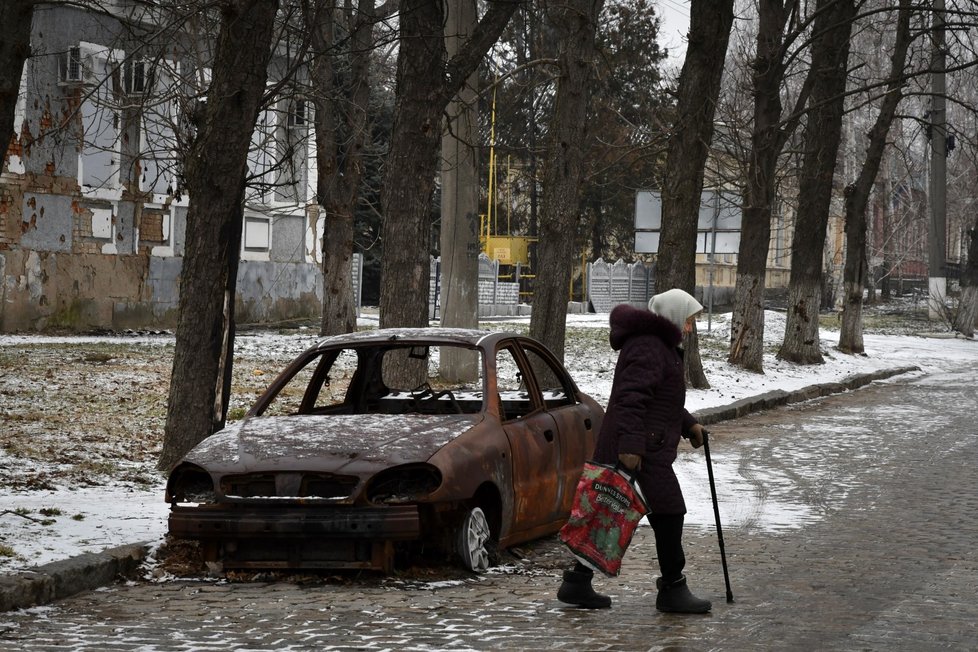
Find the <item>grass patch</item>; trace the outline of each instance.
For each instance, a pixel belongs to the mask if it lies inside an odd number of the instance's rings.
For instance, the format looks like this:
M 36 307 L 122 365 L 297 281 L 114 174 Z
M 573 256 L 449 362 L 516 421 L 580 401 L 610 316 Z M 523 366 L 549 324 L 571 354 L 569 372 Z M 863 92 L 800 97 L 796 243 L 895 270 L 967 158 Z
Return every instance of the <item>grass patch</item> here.
M 114 359 L 114 356 L 105 352 L 94 352 L 86 355 L 81 359 L 85 362 L 92 363 L 106 363 L 109 361 Z
M 117 465 L 109 461 L 87 460 L 83 460 L 74 465 L 75 472 L 80 472 L 85 474 L 100 475 L 112 475 L 117 469 Z
M 13 558 L 17 556 L 15 551 L 11 546 L 4 544 L 0 544 L 0 557 Z
M 242 407 L 236 407 L 228 409 L 227 421 L 237 421 L 243 419 L 248 410 Z
M 43 508 L 39 510 L 39 514 L 50 517 L 55 516 L 59 516 L 63 515 L 62 509 L 57 508 Z

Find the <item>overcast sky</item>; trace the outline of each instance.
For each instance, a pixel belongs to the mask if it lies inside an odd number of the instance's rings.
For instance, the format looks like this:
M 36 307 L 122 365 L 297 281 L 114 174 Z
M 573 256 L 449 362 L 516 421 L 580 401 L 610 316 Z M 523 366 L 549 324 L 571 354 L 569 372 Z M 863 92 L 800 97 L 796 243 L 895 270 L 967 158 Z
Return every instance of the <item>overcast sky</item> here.
M 657 5 L 662 22 L 659 41 L 662 46 L 669 49 L 669 63 L 681 68 L 684 56 L 686 44 L 685 39 L 688 30 L 690 9 L 688 0 L 658 0 Z

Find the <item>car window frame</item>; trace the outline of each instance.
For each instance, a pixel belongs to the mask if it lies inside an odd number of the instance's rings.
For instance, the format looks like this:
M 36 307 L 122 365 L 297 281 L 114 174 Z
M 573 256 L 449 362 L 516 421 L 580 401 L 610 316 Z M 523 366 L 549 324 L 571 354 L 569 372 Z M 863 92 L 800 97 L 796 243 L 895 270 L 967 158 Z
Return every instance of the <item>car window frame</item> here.
M 436 347 L 441 351 L 447 348 L 457 348 L 476 352 L 478 360 L 481 400 L 481 405 L 477 413 L 484 414 L 488 411 L 490 403 L 489 392 L 487 351 L 479 345 L 465 342 L 430 340 L 401 340 L 395 343 L 387 342 L 347 342 L 323 348 L 313 348 L 306 351 L 294 360 L 273 380 L 247 413 L 247 417 L 261 417 L 295 377 L 310 364 L 317 364 L 303 391 L 297 414 L 301 415 L 314 413 L 316 399 L 320 396 L 326 377 L 343 351 L 354 351 L 357 357 L 357 366 L 342 403 L 336 405 L 355 405 L 350 394 L 365 381 L 359 376 L 364 370 L 363 366 L 368 356 L 364 352 L 371 349 L 379 350 L 381 357 L 393 349 L 408 349 L 415 346 Z
M 521 346 L 521 352 L 526 360 L 526 364 L 530 368 L 540 402 L 545 409 L 550 409 L 543 395 L 543 388 L 535 372 L 532 368 L 532 361 L 526 351 L 531 351 L 545 362 L 558 377 L 568 398 L 571 402 L 567 405 L 555 406 L 562 407 L 580 404 L 579 389 L 566 368 L 546 346 L 535 340 L 519 336 L 518 340 Z

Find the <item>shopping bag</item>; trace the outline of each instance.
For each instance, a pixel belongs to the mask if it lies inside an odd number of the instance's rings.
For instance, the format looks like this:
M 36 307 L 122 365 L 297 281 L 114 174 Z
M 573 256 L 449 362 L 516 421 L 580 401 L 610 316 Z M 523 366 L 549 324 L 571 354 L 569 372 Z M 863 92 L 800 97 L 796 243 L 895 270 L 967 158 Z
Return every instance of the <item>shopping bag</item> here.
M 638 487 L 625 471 L 613 466 L 591 462 L 586 462 L 578 484 L 569 519 L 559 533 L 559 538 L 582 563 L 612 578 L 620 573 L 621 562 L 641 518 L 648 513 L 649 509 Z

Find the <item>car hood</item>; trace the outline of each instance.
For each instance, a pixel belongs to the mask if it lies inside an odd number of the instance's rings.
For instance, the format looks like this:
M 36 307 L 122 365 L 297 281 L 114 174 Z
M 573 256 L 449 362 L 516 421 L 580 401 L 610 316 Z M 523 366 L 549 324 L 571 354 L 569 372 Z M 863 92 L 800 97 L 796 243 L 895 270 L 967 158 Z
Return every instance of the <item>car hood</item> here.
M 425 461 L 442 447 L 481 421 L 482 415 L 423 416 L 416 415 L 305 415 L 274 417 L 251 417 L 213 434 L 195 447 L 183 460 L 214 472 L 268 469 L 315 470 L 356 474 L 404 463 Z

